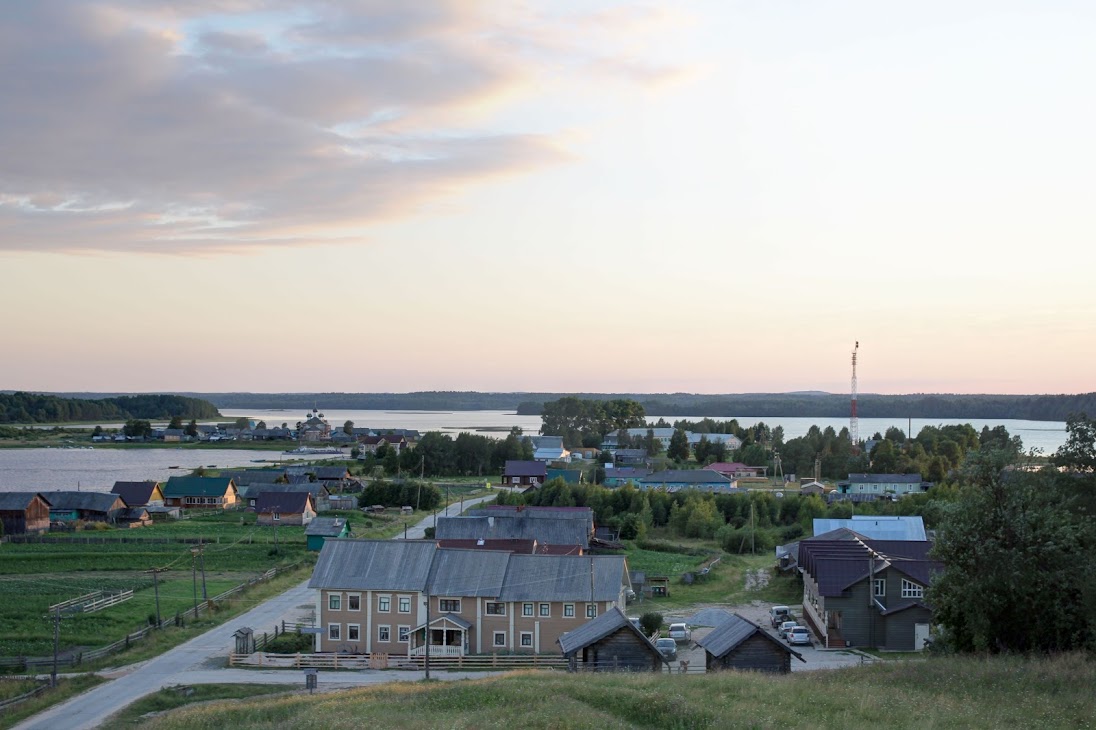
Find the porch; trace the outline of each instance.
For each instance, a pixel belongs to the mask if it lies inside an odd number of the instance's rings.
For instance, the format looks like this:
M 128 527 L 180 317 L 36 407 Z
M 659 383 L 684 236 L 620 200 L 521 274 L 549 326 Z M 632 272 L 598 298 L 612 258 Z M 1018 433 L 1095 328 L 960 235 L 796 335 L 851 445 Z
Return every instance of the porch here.
M 425 657 L 427 650 L 427 641 L 429 641 L 429 653 L 431 657 L 462 657 L 468 654 L 469 639 L 467 634 L 473 625 L 454 614 L 445 614 L 427 623 L 417 627 L 411 632 L 408 653 L 408 657 Z

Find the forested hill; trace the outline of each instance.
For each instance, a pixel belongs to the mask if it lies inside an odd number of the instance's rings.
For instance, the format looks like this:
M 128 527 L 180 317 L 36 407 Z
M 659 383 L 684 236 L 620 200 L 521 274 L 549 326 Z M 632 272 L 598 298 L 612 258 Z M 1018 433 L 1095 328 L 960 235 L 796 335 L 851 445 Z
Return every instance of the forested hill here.
M 186 419 L 216 418 L 220 416 L 218 409 L 210 401 L 177 395 L 149 394 L 93 398 L 65 397 L 55 395 L 16 392 L 12 393 L 0 393 L 0 423 L 43 423 L 123 421 L 131 419 L 170 419 L 176 416 Z
M 513 410 L 526 415 L 540 415 L 543 403 L 570 395 L 594 399 L 632 399 L 643 404 L 647 416 L 694 417 L 847 417 L 849 413 L 849 395 L 817 392 L 703 395 L 699 394 L 497 393 L 432 391 L 408 393 L 189 393 L 180 394 L 202 398 L 224 409 L 258 409 L 262 408 L 376 410 Z M 1081 412 L 1096 414 L 1096 393 L 1072 395 L 971 395 L 963 394 L 859 395 L 860 417 L 907 418 L 1015 419 L 1064 421 L 1070 413 Z M 102 399 L 104 394 L 61 394 Z

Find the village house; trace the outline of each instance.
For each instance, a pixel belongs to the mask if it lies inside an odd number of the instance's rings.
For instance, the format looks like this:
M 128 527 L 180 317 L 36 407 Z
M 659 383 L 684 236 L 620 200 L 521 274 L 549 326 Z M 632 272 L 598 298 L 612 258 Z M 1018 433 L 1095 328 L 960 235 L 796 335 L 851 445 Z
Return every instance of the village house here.
M 326 541 L 308 586 L 316 591 L 316 612 L 323 633 L 317 636 L 316 651 L 422 656 L 428 640 L 432 656 L 457 656 L 492 653 L 544 653 L 552 651 L 561 635 L 616 606 L 624 607 L 630 587 L 624 556 L 591 556 L 521 555 L 504 552 L 439 548 L 434 541 L 393 541 L 347 539 Z
M 543 484 L 546 480 L 547 469 L 545 463 L 537 461 L 506 460 L 503 475 L 503 483 L 510 486 L 517 485 L 527 486 L 535 484 Z
M 510 514 L 489 514 L 485 516 L 464 516 L 438 518 L 434 537 L 439 540 L 481 540 L 498 539 L 534 541 L 546 551 L 569 552 L 553 546 L 577 547 L 584 551 L 589 547 L 590 538 L 593 534 L 592 523 L 580 515 L 570 518 L 560 518 L 523 511 Z
M 111 492 L 121 497 L 130 508 L 162 505 L 164 498 L 158 481 L 116 481 L 112 488 Z
M 669 491 L 677 491 L 685 489 L 693 489 L 710 492 L 721 492 L 728 493 L 737 491 L 737 483 L 732 479 L 708 469 L 695 469 L 693 470 L 669 470 L 652 473 L 638 480 L 637 487 L 641 489 L 655 489 L 660 488 Z
M 533 460 L 547 463 L 561 461 L 570 461 L 570 453 L 564 446 L 562 437 L 558 436 L 526 436 L 525 438 L 529 440 L 534 449 Z
M 742 440 L 733 434 L 717 433 L 701 433 L 687 432 L 687 437 L 690 448 L 695 448 L 698 443 L 702 440 L 706 440 L 709 444 L 724 444 L 728 453 L 740 449 L 742 445 Z
M 0 523 L 3 535 L 10 535 L 36 533 L 48 531 L 50 524 L 50 502 L 39 492 L 0 492 Z
M 618 605 L 614 607 L 572 631 L 565 633 L 557 640 L 564 657 L 569 660 L 569 670 L 574 671 L 593 671 L 597 672 L 620 671 L 630 672 L 647 671 L 660 672 L 667 662 L 651 641 L 624 613 Z
M 718 462 L 707 465 L 705 468 L 734 479 L 745 478 L 763 478 L 767 476 L 767 466 L 748 466 L 740 462 Z
M 219 477 L 171 477 L 161 488 L 164 499 L 164 506 L 188 509 L 200 508 L 209 509 L 219 508 L 224 509 L 236 506 L 238 499 L 235 484 L 231 478 Z
M 847 481 L 838 482 L 837 489 L 840 494 L 861 495 L 871 495 L 876 497 L 893 496 L 926 492 L 932 487 L 933 483 L 923 481 L 921 474 L 849 474 Z
M 305 531 L 307 550 L 319 552 L 327 539 L 345 538 L 350 537 L 350 524 L 347 519 L 339 517 L 315 517 L 308 525 Z
M 42 496 L 50 503 L 49 517 L 51 522 L 65 522 L 86 521 L 116 523 L 129 507 L 119 495 L 112 493 L 80 491 L 53 491 L 51 492 L 42 492 Z
M 240 503 L 250 510 L 254 511 L 258 504 L 259 496 L 263 493 L 307 493 L 311 495 L 315 510 L 320 511 L 326 511 L 331 508 L 330 503 L 330 493 L 324 482 L 302 482 L 294 484 L 253 484 L 241 489 L 239 495 Z
M 309 492 L 274 492 L 264 491 L 258 496 L 255 508 L 257 515 L 256 524 L 264 526 L 281 525 L 292 525 L 299 526 L 308 525 L 317 515 L 312 496 Z
M 731 669 L 785 674 L 791 672 L 791 656 L 806 662 L 802 655 L 784 644 L 758 625 L 735 613 L 707 634 L 696 640 L 696 644 L 705 650 L 706 670 L 710 672 Z
M 652 473 L 651 469 L 644 468 L 623 467 L 619 468 L 607 468 L 605 474 L 603 485 L 608 488 L 617 488 L 625 485 L 631 482 L 634 486 L 638 485 L 639 481 Z

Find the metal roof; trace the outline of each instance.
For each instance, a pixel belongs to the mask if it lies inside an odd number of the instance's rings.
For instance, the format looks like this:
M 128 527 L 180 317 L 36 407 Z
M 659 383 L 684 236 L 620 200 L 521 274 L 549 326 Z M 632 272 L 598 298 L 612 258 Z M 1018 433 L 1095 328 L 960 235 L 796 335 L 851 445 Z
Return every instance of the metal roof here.
M 852 533 L 851 539 L 840 530 L 822 537 L 827 539 L 812 538 L 801 541 L 799 548 L 799 563 L 803 571 L 815 579 L 821 596 L 837 596 L 852 585 L 868 578 L 869 572 L 878 573 L 891 568 L 908 576 L 923 585 L 928 585 L 934 573 L 941 569 L 941 564 L 927 557 L 932 544 L 926 541 L 873 541 Z M 842 536 L 847 539 L 828 539 L 830 535 Z
M 814 534 L 819 535 L 839 529 L 846 528 L 871 539 L 906 541 L 925 541 L 927 538 L 922 516 L 876 516 L 862 515 L 847 519 L 814 519 Z
M 309 536 L 315 536 L 336 537 L 341 535 L 347 524 L 345 518 L 327 517 L 315 517 L 306 528 L 305 534 Z
M 431 595 L 440 596 L 458 596 L 494 598 L 499 596 L 507 571 L 507 566 L 510 553 L 502 551 L 470 550 L 463 549 L 439 549 L 435 555 L 430 572 L 429 583 Z
M 507 477 L 518 476 L 535 476 L 544 477 L 546 474 L 546 465 L 542 462 L 534 461 L 512 460 L 507 460 L 505 464 L 505 474 Z
M 258 495 L 255 510 L 260 513 L 273 512 L 291 514 L 299 514 L 304 512 L 305 508 L 309 506 L 311 501 L 311 495 L 307 492 L 282 492 L 264 491 Z M 313 511 L 316 505 L 311 504 Z
M 847 480 L 851 483 L 912 483 L 919 484 L 923 481 L 921 474 L 865 474 L 861 473 L 855 474 L 850 473 Z
M 588 548 L 590 530 L 586 521 L 578 519 L 545 519 L 529 516 L 526 512 L 478 517 L 444 517 L 438 519 L 435 534 L 436 539 L 510 539 L 535 540 L 539 544 L 577 545 Z
M 176 498 L 190 496 L 222 496 L 229 490 L 231 479 L 220 477 L 170 477 L 166 483 L 162 485 L 161 490 L 165 498 Z
M 733 481 L 725 476 L 709 469 L 696 469 L 692 470 L 669 470 L 653 473 L 639 480 L 643 484 L 684 483 L 690 484 L 699 483 L 707 484 L 708 483 L 729 484 Z
M 41 492 L 41 495 L 49 502 L 52 510 L 76 510 L 108 513 L 113 510 L 125 509 L 127 505 L 118 494 L 102 492 L 66 491 Z
M 320 482 L 303 482 L 295 484 L 254 484 L 248 485 L 247 490 L 248 499 L 262 493 L 311 493 L 314 499 L 318 499 L 325 496 L 326 485 Z
M 220 477 L 233 479 L 237 486 L 244 484 L 261 483 L 273 483 L 286 476 L 285 470 L 256 469 L 251 469 L 247 470 L 224 470 L 219 472 Z
M 716 657 L 722 657 L 756 634 L 760 635 L 785 651 L 804 661 L 803 656 L 782 643 L 758 625 L 736 613 L 721 623 L 705 636 L 697 639 L 695 643 L 704 648 L 706 652 Z
M 33 501 L 36 496 L 41 496 L 49 505 L 49 501 L 41 492 L 0 492 L 0 511 L 25 511 Z
M 557 641 L 562 650 L 564 657 L 570 657 L 580 650 L 621 629 L 630 630 L 661 660 L 666 660 L 646 636 L 638 629 L 618 607 L 614 607 L 591 620 L 586 622 L 574 630 L 562 634 Z
M 448 622 L 465 630 L 471 629 L 474 625 L 458 615 L 451 613 L 445 613 L 430 620 L 429 624 L 432 626 L 442 622 Z M 413 632 L 424 628 L 427 624 L 423 623 L 413 628 Z
M 434 553 L 439 549 L 433 541 L 427 541 L 341 539 L 325 541 L 308 587 L 318 589 L 332 588 L 362 590 L 422 591 L 426 588 Z
M 149 480 L 151 481 L 116 481 L 112 488 L 111 492 L 118 495 L 130 506 L 141 506 L 146 505 L 151 497 L 153 490 L 158 486 L 158 482 Z
M 498 597 L 500 601 L 615 601 L 619 599 L 622 583 L 627 580 L 625 556 L 510 555 L 505 581 Z
M 340 480 L 348 477 L 348 469 L 344 466 L 324 466 L 314 468 L 313 472 L 318 480 Z

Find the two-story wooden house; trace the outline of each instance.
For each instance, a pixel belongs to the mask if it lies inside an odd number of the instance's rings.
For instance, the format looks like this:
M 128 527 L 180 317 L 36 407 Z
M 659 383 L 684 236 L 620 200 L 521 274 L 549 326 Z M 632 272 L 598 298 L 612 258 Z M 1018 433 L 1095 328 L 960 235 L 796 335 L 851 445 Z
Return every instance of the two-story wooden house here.
M 491 653 L 552 653 L 560 636 L 614 606 L 624 607 L 631 588 L 624 556 L 519 555 L 506 552 L 440 548 L 434 541 L 389 541 L 344 539 L 325 541 L 309 586 L 316 591 L 316 612 L 324 632 L 317 636 L 316 651 L 351 653 L 383 653 L 412 656 L 425 655 L 428 641 L 431 655 L 444 656 Z

